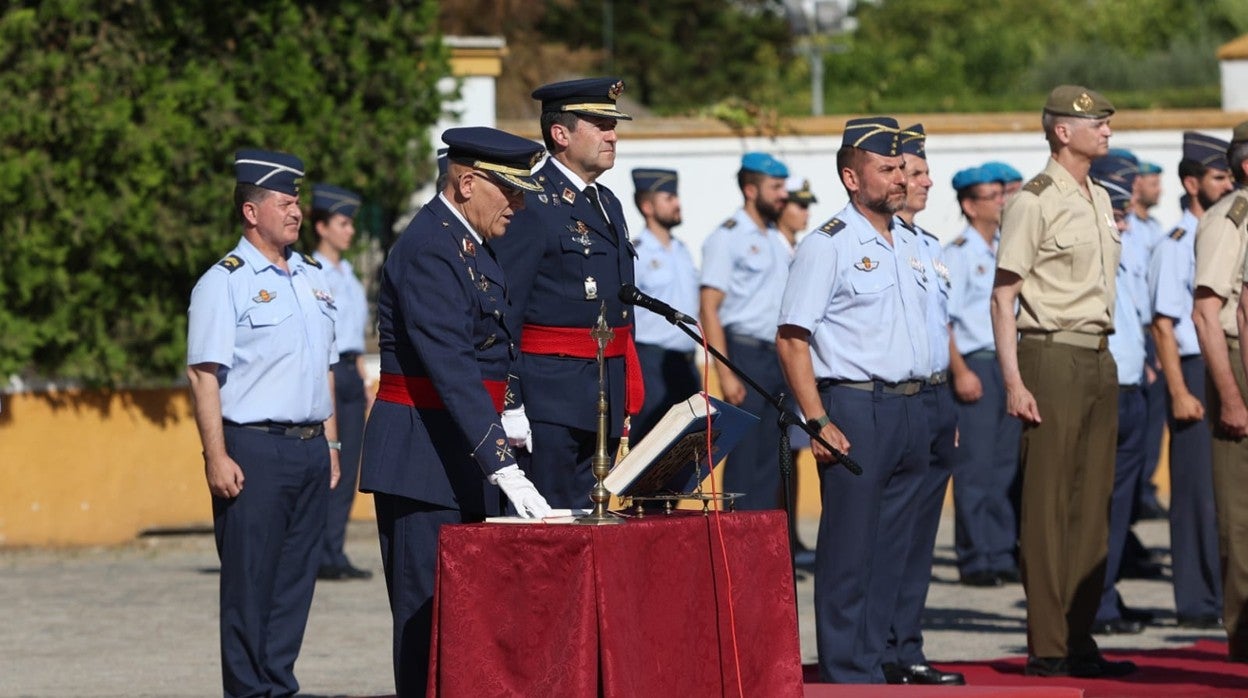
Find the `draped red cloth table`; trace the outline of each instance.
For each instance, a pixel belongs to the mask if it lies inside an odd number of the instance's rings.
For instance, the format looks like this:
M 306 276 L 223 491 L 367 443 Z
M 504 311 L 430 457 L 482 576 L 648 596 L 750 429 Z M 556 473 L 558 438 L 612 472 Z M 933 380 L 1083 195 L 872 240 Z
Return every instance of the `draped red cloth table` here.
M 557 696 L 561 697 L 722 696 L 801 696 L 802 680 L 793 580 L 783 511 L 706 515 L 695 513 L 658 514 L 614 526 L 476 524 L 444 526 L 440 534 L 429 685 L 430 696 Z

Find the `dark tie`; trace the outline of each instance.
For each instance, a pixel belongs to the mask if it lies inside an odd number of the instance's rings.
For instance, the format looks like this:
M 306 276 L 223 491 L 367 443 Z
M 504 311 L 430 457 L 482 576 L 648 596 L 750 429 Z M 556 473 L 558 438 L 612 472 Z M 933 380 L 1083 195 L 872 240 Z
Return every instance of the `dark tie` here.
M 595 186 L 591 185 L 586 187 L 583 193 L 606 224 L 609 231 L 618 238 L 618 234 L 614 225 L 607 216 L 605 210 L 600 203 L 597 190 Z

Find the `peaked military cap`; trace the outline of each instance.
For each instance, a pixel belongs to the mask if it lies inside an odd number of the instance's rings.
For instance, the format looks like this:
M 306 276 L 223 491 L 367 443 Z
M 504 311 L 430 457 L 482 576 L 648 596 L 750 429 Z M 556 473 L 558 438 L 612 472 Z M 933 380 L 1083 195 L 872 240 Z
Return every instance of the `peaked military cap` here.
M 269 190 L 298 197 L 301 182 L 304 175 L 304 165 L 298 157 L 286 153 L 253 149 L 241 149 L 236 152 L 234 165 L 237 182 L 254 185 Z
M 808 206 L 818 201 L 811 189 L 810 183 L 808 179 L 793 177 L 786 182 L 786 189 L 788 193 L 788 201 Z
M 1106 157 L 1114 157 L 1124 159 L 1139 167 L 1140 162 L 1137 156 L 1129 150 L 1124 148 L 1115 147 L 1108 149 Z
M 785 178 L 789 176 L 788 167 L 768 153 L 758 152 L 748 152 L 742 156 L 740 170 L 755 172 L 772 177 Z
M 350 218 L 354 218 L 361 204 L 361 197 L 356 193 L 343 188 L 327 184 L 315 184 L 312 188 L 313 196 L 312 209 L 341 214 Z
M 980 167 L 991 174 L 992 181 L 1004 183 L 1019 182 L 1023 181 L 1023 175 L 1016 169 L 1008 164 L 998 161 L 989 161 Z
M 640 168 L 632 170 L 631 174 L 636 192 L 665 192 L 677 196 L 678 175 L 677 171 L 666 169 Z
M 1229 171 L 1230 167 L 1226 155 L 1230 145 L 1227 141 L 1197 132 L 1187 130 L 1183 135 L 1182 155 L 1183 159 L 1194 161 L 1206 167 L 1223 171 Z
M 441 148 L 438 148 L 436 152 L 436 161 L 439 178 L 447 174 L 448 162 L 447 154 L 449 149 L 445 147 Z
M 1109 154 L 1093 161 L 1089 170 L 1089 175 L 1104 187 L 1110 195 L 1111 202 L 1116 210 L 1123 210 L 1129 205 L 1135 180 L 1138 173 L 1138 165 L 1126 157 L 1116 154 Z
M 533 180 L 531 174 L 533 169 L 543 157 L 544 151 L 542 146 L 532 141 L 497 129 L 486 127 L 461 127 L 445 130 L 441 140 L 448 145 L 447 159 L 487 172 L 506 186 L 536 192 L 542 191 L 542 187 Z
M 966 168 L 955 173 L 952 179 L 952 186 L 957 192 L 979 184 L 994 183 L 1000 182 L 993 168 L 985 165 L 982 166 Z
M 619 111 L 616 106 L 616 101 L 624 90 L 624 82 L 616 77 L 598 77 L 559 82 L 541 86 L 531 93 L 532 98 L 542 102 L 542 112 L 570 112 L 582 115 L 599 116 L 631 121 L 632 117 Z
M 1248 120 L 1237 125 L 1233 128 L 1232 137 L 1230 143 L 1235 144 L 1248 141 Z
M 1110 101 L 1099 93 L 1084 87 L 1075 85 L 1060 85 L 1051 91 L 1044 106 L 1044 112 L 1055 115 L 1098 119 L 1108 117 L 1114 113 L 1115 109 Z
M 925 130 L 922 124 L 915 124 L 900 131 L 900 152 L 905 155 L 910 155 L 926 159 L 925 144 L 926 137 Z
M 852 119 L 847 121 L 843 134 L 842 147 L 852 147 L 885 156 L 896 156 L 900 154 L 900 133 L 896 119 L 889 117 L 873 116 Z

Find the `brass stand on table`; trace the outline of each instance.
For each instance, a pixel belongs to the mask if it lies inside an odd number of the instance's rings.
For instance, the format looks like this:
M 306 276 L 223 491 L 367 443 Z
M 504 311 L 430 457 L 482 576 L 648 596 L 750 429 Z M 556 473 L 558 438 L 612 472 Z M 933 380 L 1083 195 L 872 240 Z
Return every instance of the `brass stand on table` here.
M 597 344 L 597 359 L 599 375 L 598 411 L 596 452 L 592 459 L 592 471 L 595 477 L 595 485 L 591 491 L 590 498 L 593 503 L 592 513 L 575 519 L 575 523 L 585 525 L 602 525 L 623 523 L 625 520 L 607 510 L 611 493 L 605 488 L 604 479 L 608 474 L 612 465 L 610 456 L 607 451 L 608 429 L 608 406 L 606 394 L 605 361 L 605 348 L 614 338 L 614 333 L 607 324 L 605 302 L 600 306 L 600 314 L 597 322 L 591 333 Z

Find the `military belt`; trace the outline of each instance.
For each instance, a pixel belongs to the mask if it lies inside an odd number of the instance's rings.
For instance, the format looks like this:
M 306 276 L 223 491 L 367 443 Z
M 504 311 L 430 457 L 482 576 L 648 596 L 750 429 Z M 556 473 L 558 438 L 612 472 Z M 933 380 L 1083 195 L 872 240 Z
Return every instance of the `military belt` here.
M 949 379 L 949 372 L 946 370 L 943 370 L 932 373 L 928 380 L 928 384 L 934 386 L 941 385 L 947 383 Z
M 224 425 L 254 430 L 276 435 L 297 437 L 302 440 L 308 440 L 320 436 L 324 430 L 324 423 L 316 423 L 298 424 L 270 421 L 246 423 L 239 423 L 228 420 L 223 420 Z
M 927 382 L 926 380 L 911 380 L 892 383 L 877 380 L 863 381 L 844 381 L 826 378 L 818 380 L 817 385 L 820 389 L 826 389 L 832 387 L 843 387 L 867 392 L 910 396 L 918 394 Z
M 1049 344 L 1060 344 L 1085 349 L 1104 351 L 1108 348 L 1107 334 L 1095 334 L 1062 330 L 1050 332 L 1028 332 L 1021 334 L 1024 339 L 1031 339 Z

